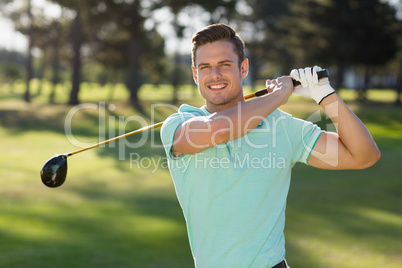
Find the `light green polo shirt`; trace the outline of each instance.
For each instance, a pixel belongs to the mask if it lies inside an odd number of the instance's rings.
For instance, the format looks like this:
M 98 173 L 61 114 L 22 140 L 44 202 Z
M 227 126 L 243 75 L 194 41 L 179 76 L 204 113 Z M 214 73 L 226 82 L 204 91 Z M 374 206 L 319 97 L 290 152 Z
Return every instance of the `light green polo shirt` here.
M 174 182 L 176 193 L 186 221 L 189 240 L 196 268 L 271 267 L 285 259 L 285 244 L 284 233 L 286 201 L 289 189 L 292 168 L 296 162 L 306 163 L 313 147 L 322 131 L 315 125 L 309 122 L 294 118 L 290 114 L 277 110 L 264 119 L 261 124 L 244 137 L 205 150 L 197 154 L 172 157 L 171 148 L 175 131 L 182 122 L 196 116 L 206 116 L 210 114 L 204 107 L 197 108 L 182 104 L 177 113 L 170 116 L 164 123 L 161 130 L 161 137 L 168 159 L 169 169 Z

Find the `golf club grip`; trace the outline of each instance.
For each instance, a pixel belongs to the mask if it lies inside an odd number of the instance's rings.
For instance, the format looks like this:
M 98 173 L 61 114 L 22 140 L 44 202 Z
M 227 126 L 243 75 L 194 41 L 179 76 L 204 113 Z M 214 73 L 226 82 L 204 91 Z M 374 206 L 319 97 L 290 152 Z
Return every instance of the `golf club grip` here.
M 326 77 L 327 79 L 329 76 L 329 71 L 327 69 L 323 69 L 323 70 L 317 72 L 317 75 L 319 80 Z M 250 95 L 253 95 L 249 97 L 247 95 L 245 99 L 253 97 L 258 97 L 267 94 L 267 89 L 262 89 Z M 295 86 L 297 86 L 301 84 L 300 82 L 292 79 L 294 87 Z

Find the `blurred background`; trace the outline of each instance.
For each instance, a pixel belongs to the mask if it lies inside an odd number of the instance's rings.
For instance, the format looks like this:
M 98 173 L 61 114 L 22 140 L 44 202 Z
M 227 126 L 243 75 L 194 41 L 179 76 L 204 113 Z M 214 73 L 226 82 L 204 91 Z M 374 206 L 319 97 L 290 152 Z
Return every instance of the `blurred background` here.
M 176 89 L 171 99 L 176 102 L 180 84 L 193 84 L 189 70 L 191 38 L 194 33 L 208 24 L 220 22 L 231 24 L 246 41 L 251 70 L 248 82 L 251 86 L 261 80 L 288 73 L 294 68 L 317 65 L 331 69 L 332 85 L 338 89 L 347 87 L 359 91 L 358 99 L 364 100 L 368 88 L 391 88 L 401 93 L 401 37 L 402 5 L 399 0 L 339 1 L 324 0 L 248 1 L 223 0 L 219 1 L 137 1 L 133 0 L 91 1 L 1 0 L 1 9 L 1 82 L 11 84 L 20 80 L 26 83 L 24 99 L 29 102 L 31 98 L 31 80 L 48 81 L 54 86 L 64 84 L 63 90 L 70 92 L 69 104 L 77 104 L 81 82 L 94 82 L 103 85 L 110 83 L 123 83 L 129 92 L 129 100 L 135 105 L 139 105 L 139 90 L 144 83 L 161 84 L 171 84 Z M 400 103 L 399 95 L 394 101 Z M 54 101 L 52 93 L 49 102 Z
M 146 133 L 148 140 L 142 147 L 133 148 L 139 138 L 133 137 L 69 158 L 66 184 L 56 189 L 46 188 L 40 181 L 39 171 L 47 159 L 56 154 L 76 150 L 80 145 L 72 142 L 66 131 L 66 119 L 73 109 L 77 109 L 69 123 L 75 139 L 88 145 L 141 127 L 138 120 L 128 120 L 131 116 L 138 115 L 150 124 L 165 120 L 182 102 L 200 106 L 204 104 L 192 80 L 191 67 L 191 38 L 195 32 L 212 23 L 223 22 L 234 27 L 246 42 L 246 54 L 250 62 L 250 72 L 245 82 L 245 94 L 263 88 L 266 79 L 288 74 L 295 68 L 318 65 L 329 70 L 331 85 L 370 130 L 382 153 L 382 158 L 375 166 L 363 171 L 323 171 L 296 164 L 289 194 L 285 234 L 287 239 L 287 259 L 292 267 L 402 267 L 402 185 L 400 169 L 402 153 L 402 1 L 396 0 L 193 0 L 0 0 L 0 267 L 193 267 L 184 221 L 161 147 L 158 129 Z M 316 116 L 319 109 L 312 100 L 292 96 L 282 109 L 298 117 L 314 121 L 326 130 L 334 128 L 323 113 Z M 94 103 L 91 109 L 76 105 Z

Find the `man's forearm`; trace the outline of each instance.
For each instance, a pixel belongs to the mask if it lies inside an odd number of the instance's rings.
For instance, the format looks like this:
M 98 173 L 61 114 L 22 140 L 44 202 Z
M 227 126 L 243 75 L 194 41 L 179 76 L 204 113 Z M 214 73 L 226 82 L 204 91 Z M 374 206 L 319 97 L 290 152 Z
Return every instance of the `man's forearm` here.
M 269 88 L 271 93 L 250 101 L 244 102 L 231 108 L 216 112 L 207 117 L 198 117 L 185 121 L 176 131 L 174 138 L 174 143 L 172 147 L 172 152 L 177 156 L 183 154 L 194 154 L 216 145 L 240 138 L 244 136 L 251 131 L 261 123 L 263 119 L 288 100 L 293 88 L 290 78 L 289 77 L 286 85 L 279 84 L 283 88 L 279 90 L 274 90 L 275 86 Z
M 284 93 L 280 91 L 275 91 L 259 98 L 257 98 L 240 104 L 240 105 L 215 113 L 210 116 L 211 121 L 220 121 L 218 128 L 227 130 L 225 140 L 224 142 L 240 138 L 247 134 L 260 124 L 264 118 L 265 118 L 284 103 Z

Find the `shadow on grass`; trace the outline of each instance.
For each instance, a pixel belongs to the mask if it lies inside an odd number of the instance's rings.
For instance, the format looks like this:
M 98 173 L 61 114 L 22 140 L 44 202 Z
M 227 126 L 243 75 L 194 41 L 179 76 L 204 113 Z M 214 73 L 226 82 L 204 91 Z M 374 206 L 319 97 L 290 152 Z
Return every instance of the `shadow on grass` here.
M 124 138 L 106 146 L 105 148 L 98 149 L 97 154 L 101 157 L 107 157 L 115 160 L 115 167 L 120 170 L 127 172 L 135 170 L 136 168 L 145 169 L 150 172 L 154 172 L 159 169 L 167 169 L 167 165 L 165 153 L 160 138 L 160 129 L 148 131 L 141 134 Z
M 153 189 L 141 187 L 142 181 L 125 179 L 126 186 L 120 186 L 117 190 L 113 188 L 114 183 L 105 183 L 97 180 L 95 174 L 103 171 L 95 169 L 87 181 L 74 188 L 62 188 L 71 195 L 72 199 L 60 199 L 56 193 L 47 197 L 47 210 L 41 212 L 31 208 L 29 204 L 8 210 L 2 206 L 2 216 L 18 220 L 14 224 L 21 224 L 21 233 L 0 231 L 2 244 L 1 248 L 0 264 L 6 263 L 8 267 L 193 267 L 181 210 L 172 191 L 158 187 Z M 390 140 L 386 136 L 377 139 L 380 149 L 385 146 L 382 159 L 376 166 L 364 171 L 323 171 L 301 166 L 295 167 L 288 204 L 286 229 L 288 258 L 292 267 L 335 267 L 328 255 L 335 259 L 340 246 L 345 251 L 356 250 L 356 254 L 363 252 L 376 252 L 394 262 L 401 249 L 397 238 L 402 236 L 399 222 L 395 215 L 401 215 L 400 200 L 402 186 L 400 182 L 400 142 L 397 138 Z M 64 122 L 67 109 L 61 107 L 47 110 L 43 108 L 32 111 L 7 109 L 0 110 L 0 125 L 17 134 L 29 130 L 38 132 L 47 131 L 65 135 Z M 94 149 L 101 158 L 114 159 L 117 174 L 131 172 L 133 177 L 143 176 L 140 170 L 130 168 L 130 158 L 134 152 L 142 159 L 157 159 L 166 156 L 160 145 L 159 130 L 152 130 L 154 139 L 148 137 L 145 143 L 137 147 L 142 137 L 134 136 L 102 148 Z M 363 107 L 357 110 L 363 121 L 397 130 L 402 118 L 399 110 L 383 106 Z M 98 137 L 98 114 L 85 113 L 73 130 L 78 136 Z M 29 224 L 29 228 L 24 233 L 24 227 Z M 163 177 L 169 177 L 166 169 Z M 357 259 L 365 258 L 357 255 Z
M 396 155 L 386 153 L 376 165 L 366 170 L 350 171 L 333 171 L 319 170 L 299 165 L 294 168 L 291 189 L 288 200 L 287 215 L 287 222 L 285 232 L 287 240 L 288 257 L 290 264 L 296 267 L 364 267 L 366 260 L 365 254 L 370 254 L 381 267 L 395 267 L 400 261 L 399 255 L 402 249 L 400 242 L 396 237 L 402 237 L 402 223 L 399 218 L 402 213 L 402 207 L 398 205 L 400 201 L 402 183 L 400 179 L 399 171 L 400 161 L 395 158 Z M 387 264 L 379 262 L 387 258 Z
M 60 105 L 51 105 L 53 106 L 37 107 L 30 109 L 0 109 L 0 124 L 8 130 L 16 134 L 27 131 L 49 131 L 61 134 L 66 134 L 64 126 L 65 121 L 69 108 L 68 106 Z M 97 122 L 98 118 L 96 114 L 86 113 L 81 115 L 82 122 L 78 122 L 73 127 L 76 134 L 80 136 L 92 136 L 97 135 L 98 130 L 90 126 L 94 126 L 90 122 Z
M 193 263 L 188 243 L 183 215 L 172 188 L 165 189 L 155 182 L 155 188 L 141 186 L 143 178 L 138 178 L 142 173 L 137 170 L 129 168 L 128 160 L 132 151 L 147 159 L 164 157 L 163 148 L 154 148 L 149 138 L 142 146 L 134 148 L 142 137 L 134 136 L 121 141 L 122 147 L 116 142 L 115 147 L 95 148 L 99 157 L 115 159 L 116 176 L 129 172 L 133 174 L 134 180 L 125 177 L 124 185 L 120 185 L 118 190 L 112 189 L 115 183 L 98 181 L 97 174 L 104 170 L 94 170 L 91 174 L 76 178 L 77 184 L 67 185 L 61 189 L 39 188 L 35 200 L 27 200 L 24 195 L 3 197 L 2 201 L 13 201 L 12 205 L 8 206 L 1 202 L 0 239 L 0 267 L 192 267 Z M 31 131 L 39 135 L 43 131 L 64 134 L 64 119 L 70 107 L 56 105 L 40 107 L 34 109 L 6 108 L 0 109 L 0 126 L 9 132 L 10 140 L 15 141 L 18 135 Z M 93 138 L 98 136 L 98 114 L 85 112 L 77 118 L 78 122 L 74 127 L 74 133 L 79 136 Z M 160 147 L 159 131 L 156 129 L 154 141 Z M 12 222 L 11 228 L 5 228 L 5 222 Z M 127 124 L 127 128 L 138 128 L 133 124 Z M 30 189 L 30 194 L 35 194 L 37 189 Z M 118 133 L 117 126 L 113 132 Z
M 394 126 L 400 126 L 402 119 L 402 106 L 397 106 L 391 103 L 381 102 L 367 101 L 366 103 L 352 102 L 348 103 L 357 108 L 356 112 L 360 119 L 364 122 L 368 122 L 381 125 Z
M 83 199 L 79 206 L 73 202 L 56 200 L 51 204 L 46 204 L 47 208 L 45 212 L 23 209 L 2 209 L 2 217 L 7 218 L 11 217 L 20 220 L 14 224 L 29 223 L 29 227 L 19 233 L 7 232 L 0 232 L 0 236 L 2 240 L 0 262 L 3 267 L 106 267 L 192 267 L 192 261 L 188 246 L 186 234 L 177 222 L 178 209 L 169 209 L 177 206 L 170 198 L 162 197 L 137 197 L 130 194 L 115 196 L 105 191 L 102 197 L 98 189 L 82 189 L 74 192 L 82 195 Z M 16 225 L 11 230 L 15 231 Z
M 59 104 L 47 105 L 26 104 L 21 101 L 9 104 L 7 108 L 0 108 L 0 125 L 7 129 L 7 130 L 16 134 L 27 131 L 44 131 L 57 133 L 66 135 L 71 130 L 73 136 L 88 137 L 101 137 L 100 133 L 102 132 L 105 139 L 111 138 L 144 127 L 144 122 L 150 121 L 151 116 L 150 111 L 140 111 L 127 108 L 126 104 L 121 104 L 124 114 L 119 114 L 107 108 L 104 103 L 86 103 L 75 106 L 71 106 Z M 165 119 L 160 110 L 153 115 L 157 117 Z M 111 136 L 109 134 L 117 134 Z M 100 139 L 98 142 L 104 141 Z

